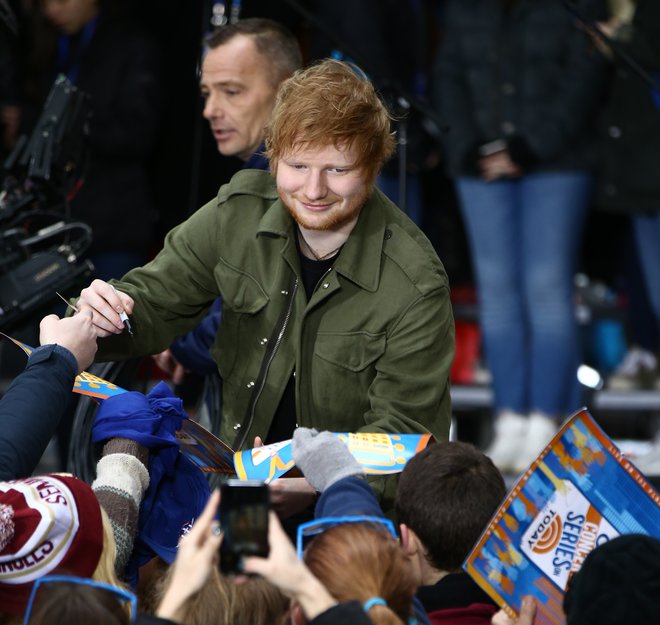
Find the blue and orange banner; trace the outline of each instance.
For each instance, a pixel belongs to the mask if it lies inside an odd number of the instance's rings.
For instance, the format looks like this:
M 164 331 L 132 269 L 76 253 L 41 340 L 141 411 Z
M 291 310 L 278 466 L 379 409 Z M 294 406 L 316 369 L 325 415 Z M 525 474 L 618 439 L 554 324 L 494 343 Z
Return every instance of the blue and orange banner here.
M 593 548 L 621 534 L 640 533 L 660 538 L 660 495 L 646 479 L 603 432 L 585 409 L 569 418 L 554 438 L 513 488 L 464 564 L 465 570 L 511 617 L 515 617 L 524 595 L 533 595 L 538 606 L 535 625 L 565 625 L 565 616 L 562 609 L 563 597 L 568 583 Z
M 333 433 L 347 445 L 349 450 L 362 466 L 368 475 L 383 475 L 401 472 L 410 458 L 427 446 L 431 438 L 430 434 L 349 433 L 348 433 Z M 295 465 L 292 455 L 291 440 L 281 442 L 235 453 L 234 464 L 237 476 L 241 479 L 256 479 L 268 483 L 288 473 Z
M 181 450 L 201 471 L 226 474 L 235 474 L 241 479 L 256 479 L 268 483 L 292 471 L 295 465 L 292 457 L 291 440 L 242 451 L 236 452 L 197 422 L 186 419 L 177 435 Z M 334 433 L 346 444 L 353 455 L 363 466 L 366 473 L 372 475 L 385 475 L 401 472 L 409 459 L 428 445 L 431 438 L 430 434 L 345 433 L 344 433 Z M 72 391 L 101 400 L 127 392 L 126 390 L 87 372 L 83 372 L 76 377 Z M 29 356 L 33 348 L 7 335 L 3 335 L 19 347 Z
M 182 453 L 204 472 L 228 474 L 232 475 L 235 473 L 234 466 L 234 451 L 213 434 L 198 423 L 189 419 L 183 421 L 182 429 L 176 434 Z

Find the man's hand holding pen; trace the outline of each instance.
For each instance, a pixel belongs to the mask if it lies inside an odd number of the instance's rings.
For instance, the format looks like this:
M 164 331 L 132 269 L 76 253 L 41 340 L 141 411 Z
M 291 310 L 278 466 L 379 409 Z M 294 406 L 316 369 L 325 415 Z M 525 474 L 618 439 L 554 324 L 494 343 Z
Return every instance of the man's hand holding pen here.
M 132 335 L 132 330 L 128 316 L 133 312 L 134 300 L 126 294 L 118 291 L 108 283 L 98 279 L 92 282 L 90 286 L 82 290 L 77 305 L 78 311 L 92 310 L 92 320 L 99 338 L 103 338 L 116 334 L 120 334 L 126 330 Z

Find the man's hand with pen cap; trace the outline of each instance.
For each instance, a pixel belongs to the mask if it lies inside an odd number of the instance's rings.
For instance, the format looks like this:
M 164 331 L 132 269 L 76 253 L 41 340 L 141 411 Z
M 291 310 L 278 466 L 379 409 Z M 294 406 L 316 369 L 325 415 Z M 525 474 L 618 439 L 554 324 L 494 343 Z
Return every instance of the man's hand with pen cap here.
M 97 279 L 92 282 L 90 286 L 82 290 L 76 306 L 80 312 L 91 309 L 92 315 L 92 320 L 99 338 L 102 338 L 121 333 L 130 328 L 130 322 L 127 323 L 127 315 L 133 314 L 134 300 L 126 294 L 115 290 L 113 286 L 106 282 Z

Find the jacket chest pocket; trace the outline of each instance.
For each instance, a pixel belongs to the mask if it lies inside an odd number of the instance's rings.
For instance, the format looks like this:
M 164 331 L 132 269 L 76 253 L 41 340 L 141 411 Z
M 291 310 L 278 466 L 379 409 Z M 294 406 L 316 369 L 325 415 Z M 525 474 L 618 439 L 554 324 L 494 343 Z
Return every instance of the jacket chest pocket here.
M 352 332 L 348 333 L 319 333 L 316 338 L 314 353 L 317 357 L 326 362 L 345 370 L 357 373 L 366 369 L 376 361 L 385 352 L 385 334 L 373 334 L 362 332 Z
M 249 349 L 249 342 L 252 331 L 249 327 L 252 319 L 265 308 L 269 301 L 269 297 L 256 279 L 250 274 L 228 264 L 221 259 L 213 271 L 222 296 L 222 317 L 214 345 L 211 352 L 218 365 L 220 375 L 226 383 L 235 366 L 237 354 Z
M 214 275 L 223 298 L 223 309 L 228 308 L 239 314 L 253 314 L 265 307 L 269 300 L 268 295 L 253 275 L 229 264 L 221 258 L 214 270 Z
M 369 409 L 369 388 L 376 375 L 376 363 L 385 351 L 386 343 L 385 334 L 372 334 L 361 332 L 349 333 L 319 333 L 316 338 L 310 379 L 312 388 L 312 414 L 324 415 L 325 429 L 332 429 L 336 431 L 355 431 L 364 424 L 361 417 Z

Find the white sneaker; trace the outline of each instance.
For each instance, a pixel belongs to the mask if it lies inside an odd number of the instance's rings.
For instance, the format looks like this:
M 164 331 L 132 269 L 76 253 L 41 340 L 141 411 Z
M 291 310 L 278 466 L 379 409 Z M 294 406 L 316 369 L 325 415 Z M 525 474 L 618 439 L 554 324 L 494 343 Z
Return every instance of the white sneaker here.
M 518 413 L 508 410 L 504 410 L 499 413 L 496 419 L 494 428 L 495 432 L 493 441 L 485 453 L 502 472 L 511 472 L 515 461 L 523 448 L 526 439 L 528 424 L 528 419 L 524 416 Z
M 611 375 L 607 379 L 607 387 L 612 390 L 621 391 L 628 391 L 640 389 L 652 388 L 658 376 L 658 364 L 656 356 L 652 353 L 642 348 L 633 346 L 626 354 L 622 361 Z
M 513 468 L 516 473 L 521 473 L 527 470 L 529 466 L 538 456 L 544 448 L 556 434 L 558 428 L 554 420 L 546 414 L 539 411 L 535 411 L 530 414 L 526 439 L 521 446 L 516 458 L 513 464 Z

